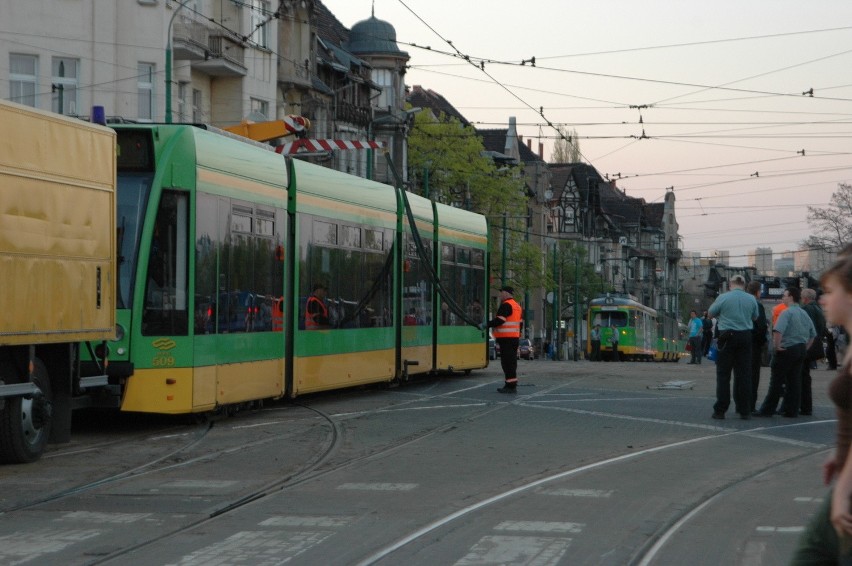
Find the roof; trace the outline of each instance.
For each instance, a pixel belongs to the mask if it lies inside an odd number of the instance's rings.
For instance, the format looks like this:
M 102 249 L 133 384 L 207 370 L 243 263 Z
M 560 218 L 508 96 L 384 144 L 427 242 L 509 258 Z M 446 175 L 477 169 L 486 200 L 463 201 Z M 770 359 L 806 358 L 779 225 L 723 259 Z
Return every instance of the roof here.
M 328 9 L 320 0 L 316 0 L 315 4 L 316 28 L 317 35 L 328 42 L 337 45 L 344 45 L 349 39 L 349 31 Z
M 394 27 L 388 22 L 378 19 L 374 15 L 353 25 L 349 33 L 349 41 L 344 46 L 353 53 L 390 54 L 408 57 L 407 53 L 400 50 L 396 42 L 396 32 Z
M 438 118 L 442 113 L 449 117 L 456 118 L 466 127 L 471 125 L 467 119 L 440 94 L 430 89 L 424 89 L 419 85 L 414 85 L 405 99 L 414 107 L 428 108 Z M 501 146 L 500 151 L 503 151 Z

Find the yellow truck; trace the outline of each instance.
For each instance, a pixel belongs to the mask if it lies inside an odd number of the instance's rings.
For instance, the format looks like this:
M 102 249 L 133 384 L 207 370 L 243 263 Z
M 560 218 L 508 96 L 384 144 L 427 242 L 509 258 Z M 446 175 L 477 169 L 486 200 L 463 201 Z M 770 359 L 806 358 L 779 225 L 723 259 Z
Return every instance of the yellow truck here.
M 116 132 L 106 127 L 0 100 L 0 463 L 27 463 L 40 457 L 48 441 L 66 442 L 70 439 L 71 411 L 87 398 L 85 391 L 108 386 L 106 374 L 106 341 L 115 337 L 116 209 Z M 80 375 L 80 356 L 96 360 L 96 375 Z

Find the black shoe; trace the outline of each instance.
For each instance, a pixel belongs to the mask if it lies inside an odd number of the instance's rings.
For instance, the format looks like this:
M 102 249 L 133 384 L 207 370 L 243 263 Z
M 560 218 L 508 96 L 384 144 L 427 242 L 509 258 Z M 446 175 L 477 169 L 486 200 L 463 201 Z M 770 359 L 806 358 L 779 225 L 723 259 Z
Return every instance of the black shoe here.
M 741 413 L 739 417 L 743 420 L 751 420 L 751 414 L 749 413 Z
M 712 415 L 713 420 L 714 419 L 723 420 L 725 419 L 725 414 L 721 412 L 714 412 Z
M 514 394 L 518 391 L 516 391 L 516 387 L 505 386 L 500 388 L 499 389 L 498 387 L 497 392 L 507 394 Z
M 812 411 L 800 411 L 800 413 L 799 414 L 803 416 L 812 416 Z

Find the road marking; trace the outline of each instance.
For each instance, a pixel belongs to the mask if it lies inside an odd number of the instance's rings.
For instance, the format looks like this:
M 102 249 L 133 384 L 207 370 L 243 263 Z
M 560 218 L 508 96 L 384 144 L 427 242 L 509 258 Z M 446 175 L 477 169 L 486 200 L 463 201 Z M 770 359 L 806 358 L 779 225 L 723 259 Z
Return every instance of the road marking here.
M 283 537 L 281 531 L 245 531 L 236 533 L 224 540 L 196 551 L 184 556 L 176 563 L 166 564 L 166 566 L 209 566 L 213 564 L 284 564 L 309 550 L 334 534 L 333 531 L 318 532 L 310 531 L 288 533 Z
M 800 447 L 818 449 L 828 447 L 824 444 L 815 443 L 780 437 L 772 435 L 760 433 L 747 433 L 744 435 L 753 438 L 772 441 L 773 442 L 787 444 Z
M 337 487 L 337 489 L 344 490 L 382 491 L 409 491 L 415 489 L 419 485 L 412 483 L 346 483 Z
M 687 427 L 720 432 L 727 432 L 731 433 L 738 432 L 736 429 L 720 427 L 720 426 L 674 421 L 662 419 L 632 416 L 619 414 L 585 410 L 565 407 L 542 406 L 538 404 L 540 402 L 530 403 L 521 402 L 520 405 L 533 408 L 537 408 L 560 411 L 579 414 L 612 418 L 640 422 L 647 422 Z
M 283 527 L 322 527 L 335 528 L 348 526 L 351 521 L 351 517 L 317 516 L 279 516 L 269 518 L 259 523 L 260 526 Z
M 561 522 L 533 521 L 504 521 L 495 526 L 493 530 L 502 531 L 539 532 L 548 533 L 570 533 L 575 534 L 580 533 L 585 525 L 581 523 Z
M 778 527 L 772 526 L 759 526 L 755 528 L 757 532 L 766 533 L 773 532 L 785 534 L 796 534 L 804 532 L 805 526 Z
M 176 480 L 160 484 L 160 488 L 165 489 L 190 489 L 201 490 L 222 489 L 226 489 L 238 483 L 237 481 L 231 480 L 188 480 Z
M 796 497 L 793 502 L 802 503 L 822 503 L 825 499 L 821 497 Z
M 476 407 L 489 405 L 490 403 L 480 402 L 478 403 L 457 404 L 443 405 L 435 405 L 423 407 L 410 407 L 390 409 L 376 410 L 342 413 L 336 413 L 329 416 L 333 417 L 348 417 L 386 413 L 426 410 L 450 409 Z
M 474 545 L 466 556 L 456 562 L 454 566 L 469 566 L 489 564 L 523 564 L 533 566 L 554 566 L 558 564 L 570 545 L 572 539 L 562 538 L 499 536 L 486 536 Z
M 44 554 L 61 552 L 67 547 L 79 542 L 101 536 L 101 531 L 92 529 L 41 529 L 33 531 L 21 531 L 0 537 L 0 564 L 20 564 L 36 559 Z
M 117 513 L 77 511 L 66 513 L 55 521 L 68 521 L 98 523 L 119 524 L 128 524 L 151 517 L 152 513 Z
M 541 489 L 536 492 L 543 495 L 549 495 L 571 497 L 604 498 L 610 497 L 615 492 L 612 490 L 580 489 L 574 489 L 561 488 L 557 489 Z

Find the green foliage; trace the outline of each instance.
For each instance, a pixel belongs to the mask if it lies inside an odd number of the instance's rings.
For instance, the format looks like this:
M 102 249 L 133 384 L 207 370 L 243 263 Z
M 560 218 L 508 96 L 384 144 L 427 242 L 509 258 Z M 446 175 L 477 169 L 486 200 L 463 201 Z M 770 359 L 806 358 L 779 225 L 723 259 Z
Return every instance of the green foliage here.
M 573 312 L 566 312 L 566 308 L 573 305 L 576 296 L 579 300 L 581 318 L 589 301 L 602 293 L 613 290 L 607 288 L 607 284 L 599 274 L 595 272 L 595 266 L 587 261 L 588 252 L 585 247 L 577 242 L 558 240 L 556 247 L 555 267 L 553 245 L 550 246 L 546 255 L 547 267 L 547 278 L 544 288 L 561 290 L 560 299 L 560 309 L 565 318 L 573 316 Z
M 509 211 L 526 210 L 523 183 L 518 176 L 518 170 L 508 171 L 500 170 L 489 157 L 483 155 L 484 147 L 474 128 L 463 126 L 456 118 L 446 118 L 443 114 L 437 119 L 429 112 L 420 112 L 414 116 L 414 125 L 409 137 L 409 153 L 408 157 L 409 177 L 413 182 L 412 191 L 442 203 L 468 209 L 490 217 Z

